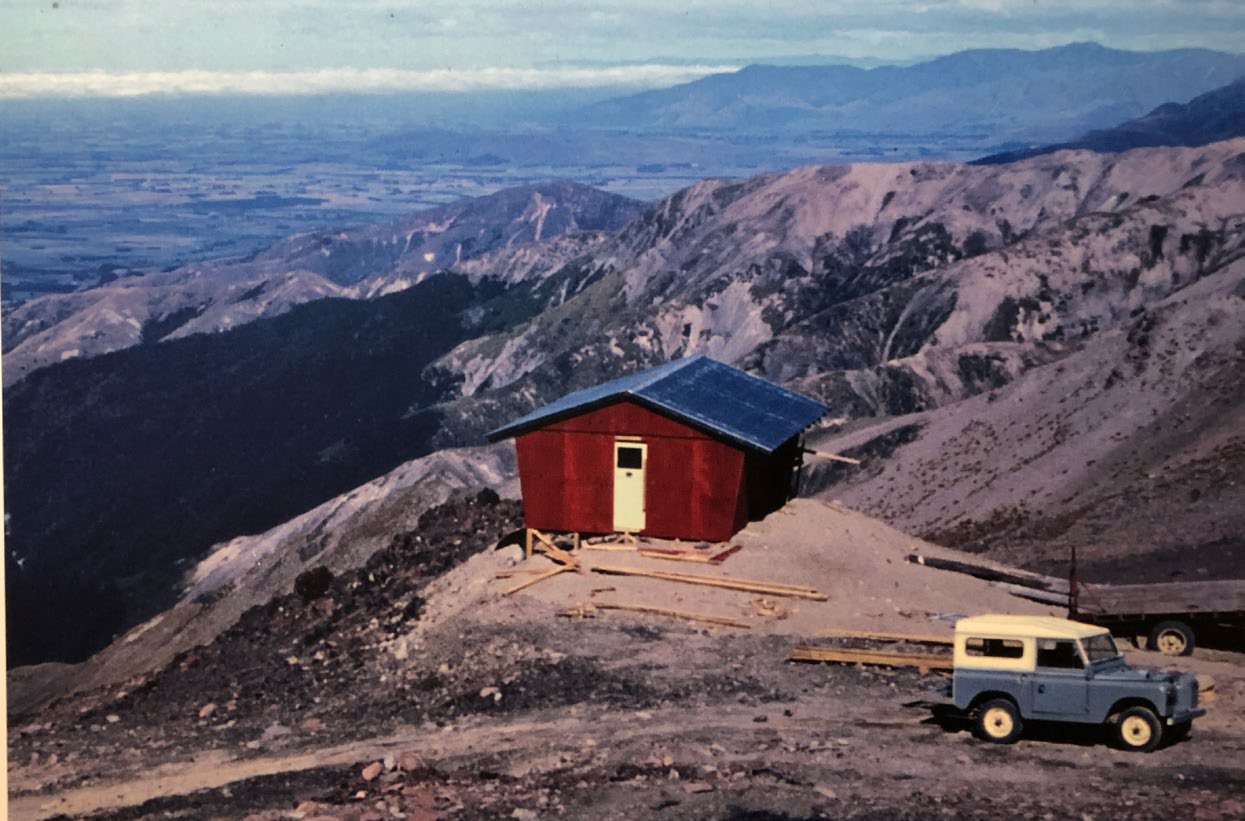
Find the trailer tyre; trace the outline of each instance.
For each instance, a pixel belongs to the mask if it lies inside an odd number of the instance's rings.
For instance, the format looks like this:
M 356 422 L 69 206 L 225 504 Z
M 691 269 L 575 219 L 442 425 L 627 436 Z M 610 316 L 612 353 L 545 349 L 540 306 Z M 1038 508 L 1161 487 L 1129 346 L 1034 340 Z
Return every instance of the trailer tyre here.
M 979 707 L 975 715 L 974 730 L 979 739 L 998 744 L 1013 744 L 1020 738 L 1023 728 L 1021 717 L 1015 704 L 1010 699 L 998 698 L 986 702 Z
M 1149 635 L 1147 643 L 1147 649 L 1156 650 L 1164 654 L 1174 656 L 1186 656 L 1192 654 L 1195 644 L 1195 639 L 1193 630 L 1183 622 L 1173 620 L 1161 622 L 1152 629 Z

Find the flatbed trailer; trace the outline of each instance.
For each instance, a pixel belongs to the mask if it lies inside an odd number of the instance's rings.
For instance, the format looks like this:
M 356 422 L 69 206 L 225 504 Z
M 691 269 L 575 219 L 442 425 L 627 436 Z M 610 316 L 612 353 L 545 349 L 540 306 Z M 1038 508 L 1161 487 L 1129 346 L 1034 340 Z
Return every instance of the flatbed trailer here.
M 1144 638 L 1147 647 L 1170 655 L 1189 655 L 1200 636 L 1215 630 L 1235 637 L 1235 643 L 1245 644 L 1245 579 L 1121 585 L 1089 585 L 1082 582 L 1075 585 L 1076 594 L 1070 603 L 1070 618 L 1110 628 L 1116 636 Z
M 1077 576 L 1075 551 L 1072 552 L 1069 578 L 1061 579 L 981 560 L 970 561 L 911 554 L 908 561 L 941 570 L 962 573 L 993 582 L 1017 596 L 1067 609 L 1069 618 L 1108 627 L 1116 635 L 1170 655 L 1189 655 L 1200 638 L 1212 635 L 1232 645 L 1245 649 L 1245 579 L 1134 584 L 1088 584 Z

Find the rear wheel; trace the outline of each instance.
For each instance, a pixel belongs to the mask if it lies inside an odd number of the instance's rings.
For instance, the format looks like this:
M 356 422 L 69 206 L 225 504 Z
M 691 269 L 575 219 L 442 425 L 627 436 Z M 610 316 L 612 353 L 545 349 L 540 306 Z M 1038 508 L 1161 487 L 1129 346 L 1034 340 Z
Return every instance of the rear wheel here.
M 1186 656 L 1191 654 L 1194 648 L 1194 634 L 1192 629 L 1183 622 L 1173 620 L 1159 623 L 1150 632 L 1147 643 L 1147 648 L 1172 656 Z
M 1018 740 L 1023 730 L 1023 726 L 1019 712 L 1014 703 L 1007 699 L 995 699 L 984 703 L 978 710 L 975 719 L 975 729 L 977 737 L 988 742 L 1000 744 L 1011 744 Z
M 1162 739 L 1162 725 L 1154 712 L 1146 707 L 1137 706 L 1123 710 L 1115 726 L 1115 737 L 1121 748 L 1129 751 L 1140 752 L 1150 752 L 1158 746 Z

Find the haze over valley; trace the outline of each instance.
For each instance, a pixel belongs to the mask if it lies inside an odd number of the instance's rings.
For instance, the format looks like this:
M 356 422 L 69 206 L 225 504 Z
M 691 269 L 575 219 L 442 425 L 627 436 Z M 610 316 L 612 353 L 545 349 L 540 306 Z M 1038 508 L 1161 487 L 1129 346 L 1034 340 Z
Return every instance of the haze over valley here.
M 521 92 L 391 93 L 261 97 L 229 95 L 0 100 L 0 171 L 5 183 L 3 300 L 9 305 L 43 293 L 68 291 L 151 268 L 164 268 L 210 257 L 245 256 L 292 232 L 376 221 L 504 188 L 561 177 L 649 202 L 706 177 L 740 177 L 812 163 L 922 159 L 971 159 L 1005 149 L 1056 142 L 1144 114 L 1160 104 L 1188 99 L 1245 75 L 1245 57 L 1202 50 L 1141 53 L 1077 44 L 1035 52 L 1003 49 L 972 51 L 908 65 L 754 65 L 663 89 L 630 94 L 621 87 Z

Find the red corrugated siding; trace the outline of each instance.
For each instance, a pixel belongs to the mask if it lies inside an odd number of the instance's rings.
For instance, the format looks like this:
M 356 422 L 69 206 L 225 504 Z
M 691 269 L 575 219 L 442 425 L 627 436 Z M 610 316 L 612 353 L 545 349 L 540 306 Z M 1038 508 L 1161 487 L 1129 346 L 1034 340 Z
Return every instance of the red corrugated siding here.
M 607 533 L 613 530 L 613 459 L 615 436 L 639 436 L 648 446 L 646 480 L 646 534 L 659 537 L 725 541 L 747 521 L 747 497 L 744 486 L 744 451 L 660 414 L 629 402 L 620 402 L 519 436 L 516 440 L 526 524 L 541 530 Z

